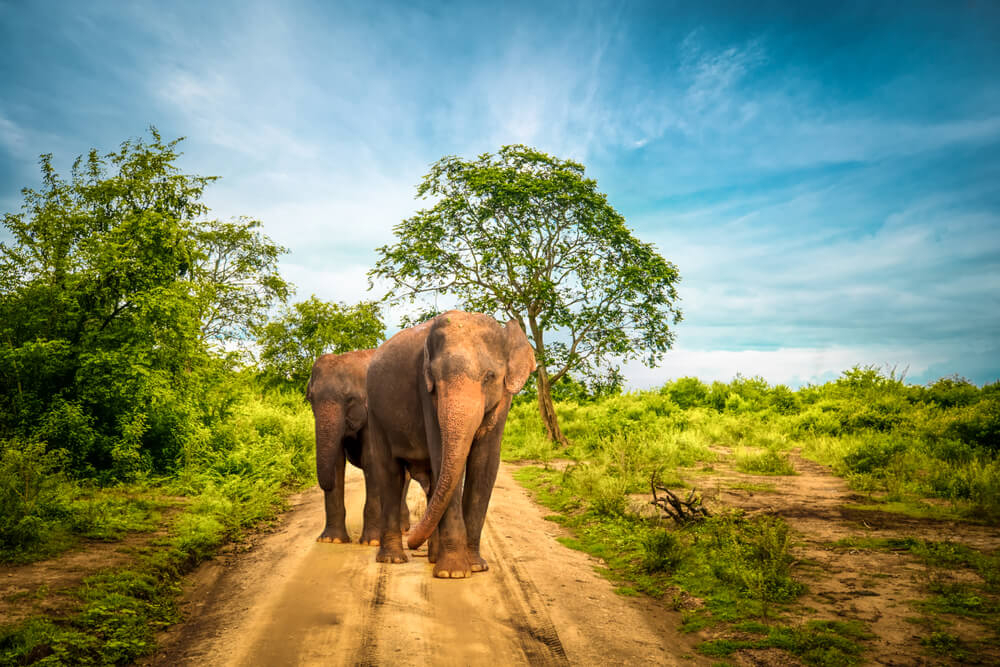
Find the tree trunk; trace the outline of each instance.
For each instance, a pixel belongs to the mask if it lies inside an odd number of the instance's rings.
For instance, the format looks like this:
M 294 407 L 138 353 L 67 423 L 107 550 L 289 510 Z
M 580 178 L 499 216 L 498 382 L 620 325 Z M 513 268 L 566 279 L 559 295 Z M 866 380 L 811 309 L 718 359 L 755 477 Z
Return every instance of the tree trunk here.
M 560 429 L 551 396 L 547 370 L 544 365 L 539 364 L 537 368 L 537 391 L 540 414 L 549 439 L 564 447 L 568 447 L 570 443 Z

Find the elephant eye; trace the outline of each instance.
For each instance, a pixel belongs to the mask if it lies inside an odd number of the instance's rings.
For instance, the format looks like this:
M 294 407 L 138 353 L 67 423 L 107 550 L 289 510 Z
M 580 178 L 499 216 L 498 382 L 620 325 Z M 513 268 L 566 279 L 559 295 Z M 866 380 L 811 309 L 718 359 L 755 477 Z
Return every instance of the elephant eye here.
M 484 376 L 484 382 L 490 382 L 494 380 L 496 376 L 496 374 L 491 370 L 487 370 Z

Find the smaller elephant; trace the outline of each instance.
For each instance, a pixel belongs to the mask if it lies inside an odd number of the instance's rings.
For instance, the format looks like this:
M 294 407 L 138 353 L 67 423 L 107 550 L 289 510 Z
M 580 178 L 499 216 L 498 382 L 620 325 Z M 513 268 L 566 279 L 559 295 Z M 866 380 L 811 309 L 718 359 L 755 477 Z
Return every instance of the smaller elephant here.
M 326 522 L 317 542 L 347 543 L 351 541 L 346 529 L 344 495 L 345 459 L 364 472 L 366 493 L 361 544 L 376 546 L 380 545 L 381 517 L 381 502 L 375 491 L 375 486 L 371 474 L 371 449 L 367 410 L 366 375 L 374 350 L 361 350 L 339 354 L 326 354 L 319 357 L 314 364 L 308 386 L 306 396 L 312 407 L 315 424 L 317 479 L 324 493 Z M 409 510 L 404 493 L 400 505 L 400 520 L 405 527 L 409 527 Z

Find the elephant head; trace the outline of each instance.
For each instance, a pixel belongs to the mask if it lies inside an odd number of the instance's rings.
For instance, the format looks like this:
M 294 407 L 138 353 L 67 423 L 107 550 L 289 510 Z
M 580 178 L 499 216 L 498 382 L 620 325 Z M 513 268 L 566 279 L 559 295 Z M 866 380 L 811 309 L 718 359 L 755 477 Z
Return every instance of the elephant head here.
M 518 322 L 512 319 L 503 328 L 492 318 L 485 315 L 451 311 L 432 320 L 424 345 L 423 380 L 439 428 L 441 459 L 439 475 L 424 516 L 410 532 L 407 541 L 411 550 L 419 547 L 435 529 L 459 484 L 472 443 L 490 434 L 509 410 L 511 397 L 521 389 L 536 366 L 533 350 Z M 496 433 L 496 445 L 499 449 L 500 434 Z

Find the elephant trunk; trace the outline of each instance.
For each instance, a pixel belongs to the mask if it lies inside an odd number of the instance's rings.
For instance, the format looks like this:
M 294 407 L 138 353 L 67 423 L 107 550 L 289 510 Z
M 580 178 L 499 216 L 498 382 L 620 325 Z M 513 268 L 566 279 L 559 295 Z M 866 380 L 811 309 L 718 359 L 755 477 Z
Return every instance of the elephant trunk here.
M 449 382 L 447 388 L 439 385 L 439 396 L 437 410 L 441 439 L 441 463 L 437 482 L 424 514 L 419 523 L 409 532 L 407 542 L 410 549 L 417 549 L 435 530 L 461 479 L 473 439 L 483 419 L 484 403 L 481 387 L 470 379 L 465 381 Z
M 316 401 L 313 406 L 315 427 L 317 479 L 320 485 L 324 490 L 329 491 L 338 485 L 343 486 L 343 467 L 337 465 L 344 455 L 342 448 L 342 442 L 345 432 L 345 410 L 335 402 L 329 401 Z

